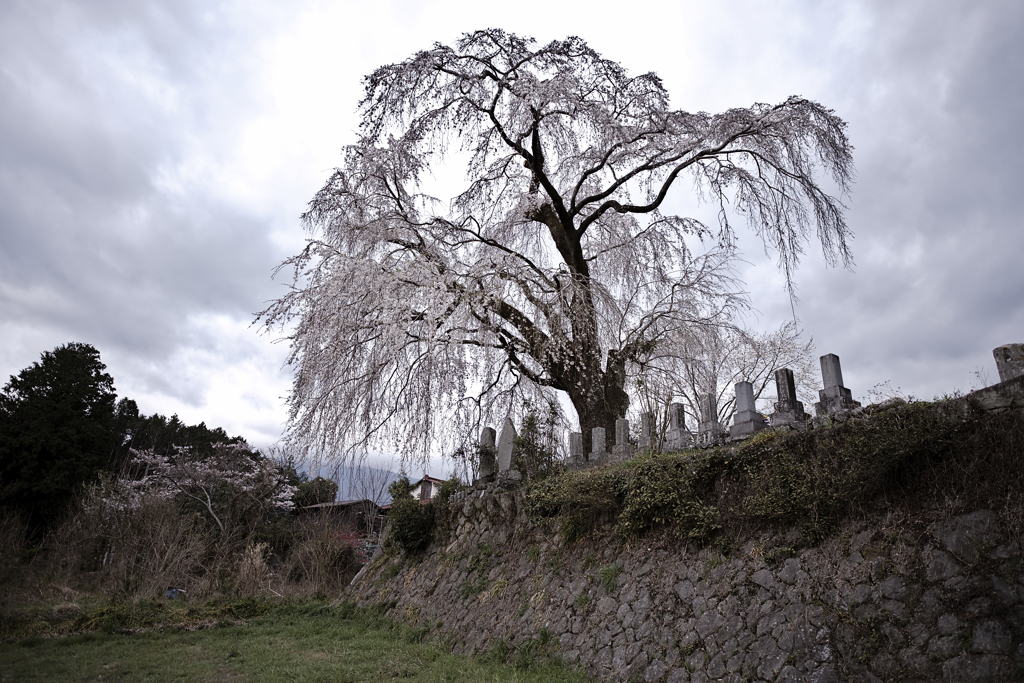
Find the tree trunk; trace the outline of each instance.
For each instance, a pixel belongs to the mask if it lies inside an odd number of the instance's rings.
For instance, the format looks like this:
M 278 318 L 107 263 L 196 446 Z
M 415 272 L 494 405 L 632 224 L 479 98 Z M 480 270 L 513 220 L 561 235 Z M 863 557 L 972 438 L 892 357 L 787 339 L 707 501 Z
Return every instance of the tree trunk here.
M 592 360 L 584 365 L 592 367 L 596 365 L 596 372 L 587 373 L 575 383 L 567 383 L 567 393 L 578 415 L 582 436 L 584 453 L 590 453 L 592 449 L 592 428 L 603 427 L 606 431 L 606 443 L 608 447 L 615 445 L 615 419 L 624 418 L 629 405 L 629 395 L 624 391 L 625 376 L 624 359 L 614 350 L 609 350 L 607 363 L 604 370 L 600 370 L 599 349 L 595 349 L 591 358 L 597 358 L 596 364 Z

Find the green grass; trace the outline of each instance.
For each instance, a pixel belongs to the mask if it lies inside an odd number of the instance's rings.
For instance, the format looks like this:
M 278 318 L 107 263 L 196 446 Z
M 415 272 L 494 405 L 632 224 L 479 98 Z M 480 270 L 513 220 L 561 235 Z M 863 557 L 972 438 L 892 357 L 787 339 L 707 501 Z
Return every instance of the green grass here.
M 400 625 L 374 613 L 344 605 L 332 608 L 323 603 L 269 605 L 259 614 L 245 620 L 220 619 L 214 627 L 189 632 L 179 627 L 125 633 L 110 629 L 49 638 L 37 636 L 0 644 L 0 681 L 277 681 L 352 683 L 402 680 L 429 682 L 457 681 L 582 682 L 586 678 L 547 656 L 515 657 L 513 666 L 505 664 L 511 652 L 476 659 L 452 655 L 429 633 Z M 189 620 L 171 619 L 168 623 L 187 624 Z

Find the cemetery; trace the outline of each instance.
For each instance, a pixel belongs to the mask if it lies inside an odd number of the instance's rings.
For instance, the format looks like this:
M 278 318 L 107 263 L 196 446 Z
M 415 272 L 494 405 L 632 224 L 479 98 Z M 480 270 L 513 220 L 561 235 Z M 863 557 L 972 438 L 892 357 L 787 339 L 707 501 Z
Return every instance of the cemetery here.
M 389 614 L 450 641 L 455 652 L 474 654 L 498 648 L 535 648 L 540 641 L 599 680 L 687 681 L 1012 680 L 1024 670 L 1024 569 L 1020 562 L 1022 533 L 1019 460 L 1024 454 L 1024 355 L 1020 344 L 994 350 L 1001 382 L 970 394 L 927 403 L 894 399 L 862 407 L 844 384 L 838 356 L 821 357 L 822 383 L 812 417 L 797 398 L 791 370 L 776 371 L 777 400 L 768 416 L 755 411 L 750 384 L 739 382 L 733 424 L 718 424 L 713 395 L 705 395 L 696 435 L 687 431 L 683 405 L 670 406 L 666 425 L 642 415 L 639 443 L 630 443 L 628 421 L 618 420 L 614 436 L 594 428 L 590 453 L 583 453 L 581 433 L 569 436 L 569 457 L 563 473 L 529 483 L 517 469 L 515 424 L 481 431 L 479 479 L 447 502 L 448 531 L 436 530 L 424 553 L 382 553 L 354 579 L 347 595 L 365 606 L 390 605 Z

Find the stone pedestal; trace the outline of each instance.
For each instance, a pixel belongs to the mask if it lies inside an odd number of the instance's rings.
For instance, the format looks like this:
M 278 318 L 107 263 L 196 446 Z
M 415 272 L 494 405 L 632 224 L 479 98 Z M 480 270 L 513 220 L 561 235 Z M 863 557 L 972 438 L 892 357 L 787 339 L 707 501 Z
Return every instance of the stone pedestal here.
M 1024 344 L 1009 344 L 1000 346 L 993 350 L 993 354 L 996 364 L 1000 382 L 1004 382 L 1020 376 L 1024 376 Z
M 775 412 L 771 414 L 770 421 L 773 428 L 787 427 L 803 428 L 811 417 L 805 411 L 802 402 L 797 400 L 794 377 L 792 370 L 787 368 L 782 368 L 775 372 L 778 402 L 774 404 Z
M 693 438 L 685 424 L 685 410 L 683 404 L 677 403 L 671 403 L 669 406 L 669 425 L 666 431 L 664 450 L 669 452 L 682 450 L 693 447 Z
M 824 389 L 819 390 L 819 402 L 815 404 L 815 409 L 818 416 L 830 415 L 860 407 L 860 403 L 852 399 L 851 391 L 843 386 L 841 370 L 839 357 L 833 353 L 820 357 L 820 363 L 822 374 Z
M 735 384 L 737 410 L 734 416 L 734 423 L 730 428 L 730 437 L 735 438 L 747 437 L 768 428 L 764 421 L 764 416 L 754 410 L 755 402 L 752 383 L 746 381 Z

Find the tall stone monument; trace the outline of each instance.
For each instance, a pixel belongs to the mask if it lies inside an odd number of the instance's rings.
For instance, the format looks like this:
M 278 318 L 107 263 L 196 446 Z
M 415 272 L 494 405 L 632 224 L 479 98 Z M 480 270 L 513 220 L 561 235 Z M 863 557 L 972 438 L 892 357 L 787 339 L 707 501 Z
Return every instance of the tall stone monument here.
M 716 445 L 723 442 L 726 434 L 725 430 L 718 420 L 717 400 L 714 393 L 698 395 L 698 407 L 700 414 L 700 421 L 698 427 L 698 446 L 705 447 Z
M 998 347 L 993 350 L 993 354 L 996 364 L 1000 382 L 1004 382 L 1017 377 L 1024 375 L 1024 344 L 1007 344 Z
M 788 368 L 780 368 L 774 374 L 778 400 L 774 405 L 775 411 L 770 417 L 771 426 L 775 428 L 786 427 L 803 428 L 810 417 L 805 411 L 802 403 L 797 398 L 793 371 Z
M 602 464 L 607 460 L 606 439 L 606 430 L 601 427 L 594 427 L 592 430 L 592 450 L 588 460 L 595 464 Z
M 583 452 L 583 437 L 582 433 L 574 432 L 569 433 L 569 450 L 570 460 L 574 462 L 579 461 L 585 461 L 586 459 Z
M 734 438 L 746 437 L 768 428 L 764 421 L 764 416 L 755 410 L 755 400 L 753 390 L 753 386 L 750 382 L 744 381 L 735 384 L 736 400 L 736 411 L 734 415 L 734 423 L 730 428 L 730 436 Z
M 620 418 L 616 420 L 615 427 L 616 442 L 612 449 L 612 459 L 616 462 L 624 461 L 633 455 L 633 447 L 629 440 L 629 420 Z
M 669 423 L 665 438 L 664 450 L 669 452 L 683 450 L 692 447 L 693 443 L 692 435 L 686 427 L 685 420 L 685 409 L 683 404 L 679 403 L 671 403 L 668 408 L 669 416 Z
M 849 410 L 861 406 L 859 402 L 853 400 L 851 391 L 843 386 L 843 381 L 839 357 L 834 354 L 828 354 L 820 357 L 820 363 L 823 381 L 824 389 L 819 390 L 819 402 L 815 404 L 815 408 L 817 416 L 834 415 L 841 411 Z
M 639 445 L 640 450 L 645 451 L 653 451 L 657 446 L 655 433 L 656 431 L 655 412 L 645 412 L 641 414 L 641 433 Z
M 497 450 L 497 461 L 499 473 L 514 469 L 514 461 L 515 443 L 517 436 L 517 432 L 511 419 L 507 418 L 505 422 L 498 441 Z
M 480 480 L 485 481 L 490 481 L 495 476 L 495 447 L 496 433 L 494 429 L 490 427 L 486 427 L 481 430 L 479 445 L 479 462 L 478 475 Z

